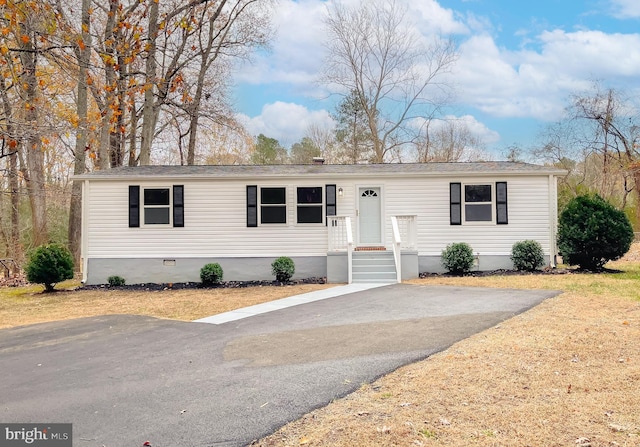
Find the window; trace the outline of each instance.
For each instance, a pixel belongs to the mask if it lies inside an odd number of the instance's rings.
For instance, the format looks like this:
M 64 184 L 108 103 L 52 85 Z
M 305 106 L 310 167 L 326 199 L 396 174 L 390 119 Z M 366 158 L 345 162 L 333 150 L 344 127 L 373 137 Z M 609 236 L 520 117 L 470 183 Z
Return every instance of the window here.
M 323 223 L 323 206 L 322 187 L 297 187 L 297 223 Z
M 173 227 L 184 227 L 184 185 L 176 185 L 171 188 L 143 188 L 141 198 L 140 186 L 134 185 L 129 185 L 129 227 L 140 227 L 140 218 L 142 210 L 142 223 L 145 225 L 169 225 L 173 223 Z
M 465 211 L 465 222 L 492 222 L 492 185 L 465 185 L 464 189 Z
M 143 193 L 144 221 L 144 225 L 151 225 L 162 224 L 166 225 L 170 224 L 170 193 L 169 188 L 154 188 L 152 189 L 144 189 Z
M 286 188 L 282 187 L 276 188 L 260 188 L 260 200 L 261 204 L 260 208 L 261 214 L 261 224 L 282 224 L 286 223 Z
M 495 195 L 493 189 L 493 184 L 471 184 L 463 185 L 460 183 L 450 183 L 450 225 L 460 225 L 464 222 L 466 223 L 479 222 L 495 222 L 497 224 L 508 224 L 507 191 L 507 182 L 495 182 Z

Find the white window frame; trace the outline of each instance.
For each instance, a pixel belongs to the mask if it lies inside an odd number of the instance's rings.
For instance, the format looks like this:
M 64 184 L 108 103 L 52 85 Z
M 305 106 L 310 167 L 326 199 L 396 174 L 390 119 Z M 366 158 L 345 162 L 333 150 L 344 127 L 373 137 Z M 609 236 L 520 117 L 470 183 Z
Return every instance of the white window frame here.
M 465 225 L 496 225 L 496 189 L 495 182 L 469 182 L 467 183 L 461 183 L 461 208 L 462 224 Z M 466 197 L 466 186 L 489 186 L 491 189 L 491 202 L 469 202 L 468 204 L 472 206 L 475 205 L 490 205 L 491 213 L 491 220 L 483 221 L 468 221 L 466 215 L 466 208 L 467 204 Z
M 266 186 L 258 185 L 258 195 L 257 199 L 258 213 L 257 220 L 258 226 L 266 225 L 267 226 L 284 226 L 288 225 L 289 219 L 289 206 L 287 198 L 288 194 L 288 190 L 287 186 L 277 185 L 272 185 Z M 262 207 L 282 207 L 284 206 L 285 210 L 285 222 L 271 223 L 262 223 Z M 284 189 L 284 204 L 262 204 L 262 189 Z
M 166 227 L 173 227 L 173 188 L 170 186 L 143 186 L 140 188 L 141 218 L 141 227 L 159 228 Z M 145 205 L 145 190 L 159 190 L 164 189 L 168 190 L 169 201 L 169 205 Z M 146 209 L 164 209 L 164 208 L 168 209 L 169 217 L 169 223 L 155 224 L 146 222 Z
M 325 186 L 305 186 L 295 185 L 295 224 L 305 226 L 324 226 L 326 221 L 325 210 L 326 195 Z M 298 222 L 298 209 L 300 206 L 307 207 L 315 207 L 320 208 L 321 212 L 321 222 Z M 320 189 L 321 195 L 321 202 L 311 204 L 298 202 L 298 188 L 316 188 Z

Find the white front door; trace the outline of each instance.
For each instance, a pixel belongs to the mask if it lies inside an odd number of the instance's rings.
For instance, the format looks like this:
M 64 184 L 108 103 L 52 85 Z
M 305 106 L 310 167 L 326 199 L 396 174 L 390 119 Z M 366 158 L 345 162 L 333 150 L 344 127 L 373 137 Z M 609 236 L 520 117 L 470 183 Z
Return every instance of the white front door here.
M 362 246 L 367 244 L 378 245 L 382 243 L 381 226 L 381 191 L 379 187 L 360 187 L 359 191 L 359 242 Z

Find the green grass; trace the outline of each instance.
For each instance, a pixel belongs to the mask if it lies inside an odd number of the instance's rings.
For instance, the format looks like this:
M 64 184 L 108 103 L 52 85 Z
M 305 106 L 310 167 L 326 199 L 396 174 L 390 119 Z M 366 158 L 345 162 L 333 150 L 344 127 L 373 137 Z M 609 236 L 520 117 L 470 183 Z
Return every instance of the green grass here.
M 426 429 L 421 429 L 423 430 L 419 430 L 419 433 L 425 437 L 425 438 L 432 439 L 436 439 L 438 438 L 437 434 L 434 430 Z

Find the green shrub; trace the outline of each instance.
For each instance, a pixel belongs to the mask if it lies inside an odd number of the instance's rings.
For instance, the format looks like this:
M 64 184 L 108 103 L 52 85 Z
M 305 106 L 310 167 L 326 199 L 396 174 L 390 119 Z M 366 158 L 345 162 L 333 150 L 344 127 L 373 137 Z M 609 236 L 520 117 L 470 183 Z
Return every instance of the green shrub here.
M 442 251 L 441 258 L 442 265 L 451 273 L 459 275 L 464 273 L 470 271 L 474 263 L 474 257 L 472 249 L 469 244 L 462 242 L 458 243 L 454 243 L 450 244 Z
M 113 275 L 108 278 L 108 283 L 110 287 L 124 286 L 125 284 L 125 279 L 122 277 L 117 275 Z
M 209 286 L 213 285 L 218 284 L 222 281 L 223 277 L 223 270 L 218 263 L 209 263 L 202 267 L 200 273 L 201 281 L 204 286 Z
M 580 196 L 573 199 L 566 205 L 559 218 L 558 236 L 558 247 L 565 263 L 572 265 L 578 265 L 581 269 L 600 270 L 608 261 L 618 259 L 624 255 L 629 249 L 634 237 L 633 230 L 626 215 L 597 195 L 590 196 Z
M 544 265 L 544 257 L 542 248 L 539 242 L 532 240 L 517 241 L 512 247 L 511 254 L 511 259 L 515 268 L 518 270 L 532 271 Z
M 295 266 L 294 262 L 291 258 L 287 257 L 278 257 L 271 265 L 272 269 L 272 273 L 276 278 L 277 281 L 282 282 L 288 282 L 293 275 L 295 271 Z
M 28 282 L 43 284 L 46 292 L 50 292 L 54 290 L 55 284 L 68 279 L 72 279 L 74 274 L 74 267 L 72 255 L 64 246 L 57 244 L 49 244 L 38 247 L 31 253 L 25 270 Z

